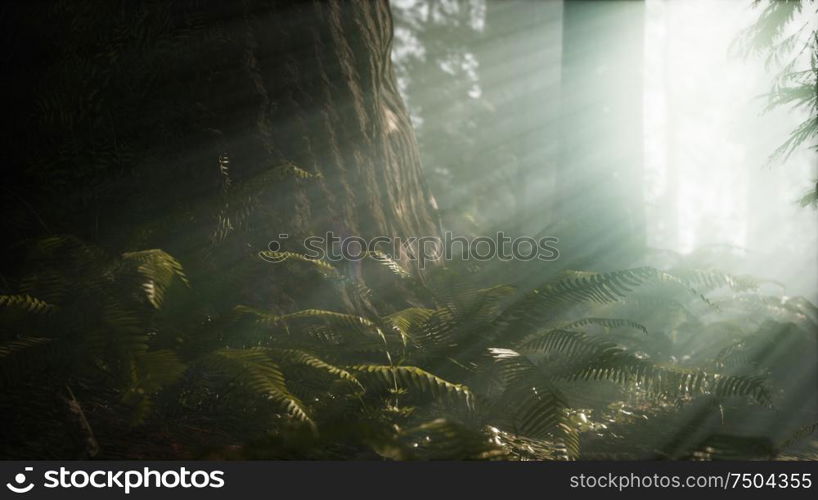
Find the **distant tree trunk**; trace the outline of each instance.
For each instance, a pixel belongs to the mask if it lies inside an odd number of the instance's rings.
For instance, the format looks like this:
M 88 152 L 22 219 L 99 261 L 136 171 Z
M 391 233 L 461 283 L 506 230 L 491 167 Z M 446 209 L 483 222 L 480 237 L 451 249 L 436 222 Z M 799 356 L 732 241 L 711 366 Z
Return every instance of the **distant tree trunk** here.
M 671 76 L 671 67 L 673 63 L 670 57 L 670 38 L 666 35 L 663 47 L 663 81 L 666 90 L 664 95 L 666 128 L 665 135 L 666 144 L 665 151 L 666 169 L 665 212 L 666 225 L 663 232 L 665 239 L 661 243 L 662 248 L 679 251 L 680 235 L 678 198 L 679 192 L 678 185 L 680 180 L 678 158 L 678 111 L 675 105 L 675 86 Z M 668 2 L 665 13 L 666 33 L 671 33 L 669 24 L 673 21 L 673 4 Z
M 22 164 L 20 185 L 34 186 L 26 196 L 37 212 L 62 231 L 116 242 L 115 246 L 160 245 L 195 247 L 208 244 L 200 237 L 214 231 L 223 239 L 243 230 L 242 245 L 251 240 L 258 249 L 280 233 L 289 233 L 292 239 L 339 228 L 365 238 L 377 235 L 409 237 L 437 234 L 412 125 L 397 90 L 391 62 L 392 20 L 387 0 L 353 2 L 320 0 L 306 2 L 185 0 L 162 2 L 105 0 L 82 3 L 56 2 L 17 12 L 10 20 L 32 28 L 28 35 L 40 58 L 27 63 L 25 53 L 4 52 L 4 59 L 31 69 L 13 84 L 30 100 L 13 107 L 21 129 L 13 155 Z M 147 236 L 135 243 L 132 230 L 143 225 Z M 170 217 L 176 217 L 167 229 L 158 228 Z M 48 40 L 33 39 L 45 32 L 52 34 Z
M 645 245 L 644 201 L 642 191 L 643 147 L 643 127 L 642 123 L 644 3 L 640 1 L 607 1 L 565 0 L 563 14 L 562 105 L 562 144 L 559 171 L 560 219 L 572 226 L 564 234 L 563 255 L 582 252 L 589 264 L 595 263 L 602 267 L 615 267 L 626 265 Z
M 545 229 L 548 205 L 546 174 L 552 172 L 557 141 L 552 139 L 553 128 L 559 105 L 559 67 L 553 63 L 559 60 L 559 17 L 562 6 L 556 2 L 532 2 L 525 0 L 487 1 L 484 41 L 478 47 L 477 58 L 480 64 L 481 87 L 485 98 L 495 110 L 480 139 L 481 155 L 495 157 L 499 169 L 510 163 L 516 167 L 509 172 L 513 207 L 501 229 L 526 234 L 536 234 Z

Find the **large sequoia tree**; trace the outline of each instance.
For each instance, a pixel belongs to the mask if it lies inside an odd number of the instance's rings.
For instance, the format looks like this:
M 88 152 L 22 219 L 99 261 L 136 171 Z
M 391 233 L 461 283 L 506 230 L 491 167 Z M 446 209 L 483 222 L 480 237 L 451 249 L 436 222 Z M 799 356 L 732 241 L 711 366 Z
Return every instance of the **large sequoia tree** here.
M 7 120 L 15 124 L 15 133 L 3 136 L 8 171 L 2 192 L 7 241 L 53 233 L 71 233 L 119 251 L 134 247 L 162 247 L 182 254 L 216 242 L 258 250 L 279 233 L 301 236 L 332 230 L 363 235 L 414 236 L 436 234 L 433 211 L 422 176 L 415 136 L 396 86 L 391 63 L 392 20 L 387 0 L 348 2 L 339 1 L 101 0 L 86 2 L 56 1 L 8 5 L 3 7 L 3 65 L 12 77 L 3 80 Z

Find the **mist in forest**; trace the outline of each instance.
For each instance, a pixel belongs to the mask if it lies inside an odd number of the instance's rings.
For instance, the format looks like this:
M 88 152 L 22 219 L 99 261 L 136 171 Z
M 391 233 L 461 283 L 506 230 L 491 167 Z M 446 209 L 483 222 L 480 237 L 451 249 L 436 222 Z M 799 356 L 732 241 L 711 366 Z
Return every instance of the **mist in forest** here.
M 818 221 L 815 213 L 797 202 L 812 186 L 818 167 L 815 149 L 801 147 L 786 158 L 770 158 L 796 127 L 811 117 L 812 110 L 805 106 L 769 107 L 769 94 L 788 59 L 741 52 L 742 35 L 758 18 L 760 9 L 748 2 L 714 1 L 578 2 L 589 12 L 575 31 L 565 36 L 562 2 L 442 1 L 397 0 L 393 2 L 397 27 L 393 57 L 420 141 L 425 169 L 451 225 L 461 227 L 479 219 L 474 231 L 513 226 L 534 232 L 560 226 L 555 214 L 567 195 L 558 179 L 561 161 L 583 148 L 594 149 L 600 141 L 616 155 L 629 155 L 634 165 L 611 183 L 603 174 L 589 179 L 584 191 L 571 192 L 579 205 L 598 203 L 616 189 L 625 189 L 623 203 L 637 204 L 643 218 L 648 262 L 698 257 L 702 264 L 770 280 L 785 294 L 818 299 Z M 794 16 L 784 35 L 806 42 L 818 21 L 807 8 Z M 569 51 L 569 57 L 587 59 L 579 85 L 566 75 L 565 44 L 582 38 L 582 52 Z M 792 57 L 797 67 L 808 70 L 813 53 L 795 48 Z M 597 116 L 612 116 L 608 129 L 587 124 Z M 565 135 L 578 136 L 584 145 L 565 145 Z M 597 25 L 614 22 L 615 28 L 600 32 Z
M 0 190 L 0 459 L 335 460 L 817 460 L 818 448 L 818 4 L 815 0 L 377 0 L 355 1 L 49 0 L 5 3 L 0 9 L 3 112 L 15 131 L 0 136 L 6 168 Z

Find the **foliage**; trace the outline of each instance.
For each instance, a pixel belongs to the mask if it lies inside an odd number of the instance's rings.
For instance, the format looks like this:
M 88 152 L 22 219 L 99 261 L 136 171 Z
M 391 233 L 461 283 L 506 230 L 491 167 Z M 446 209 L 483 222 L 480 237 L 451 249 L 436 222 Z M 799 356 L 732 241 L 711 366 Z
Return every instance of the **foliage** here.
M 808 17 L 818 15 L 818 4 L 813 0 L 754 0 L 754 6 L 761 9 L 759 19 L 744 31 L 735 43 L 735 49 L 746 55 L 766 55 L 765 61 L 769 71 L 774 72 L 773 87 L 767 96 L 767 110 L 783 107 L 806 109 L 808 117 L 793 130 L 787 140 L 772 153 L 768 162 L 784 162 L 796 151 L 805 146 L 818 152 L 818 63 L 818 31 Z M 818 202 L 818 178 L 798 202 L 803 206 L 815 206 Z
M 5 400 L 12 401 L 18 391 L 40 394 L 34 400 L 47 399 L 67 385 L 83 408 L 95 408 L 87 419 L 97 435 L 109 436 L 108 426 L 147 429 L 168 418 L 211 428 L 220 438 L 199 436 L 184 443 L 187 453 L 253 457 L 377 456 L 402 459 L 471 458 L 535 459 L 582 458 L 584 435 L 606 434 L 608 427 L 637 428 L 644 423 L 616 417 L 606 424 L 587 417 L 596 414 L 604 421 L 618 402 L 647 409 L 659 418 L 669 406 L 696 408 L 705 400 L 708 416 L 720 408 L 755 405 L 761 410 L 783 400 L 774 371 L 788 351 L 773 359 L 763 357 L 772 344 L 798 350 L 816 338 L 807 333 L 816 320 L 814 307 L 804 302 L 783 301 L 781 315 L 802 318 L 802 328 L 783 329 L 766 313 L 756 333 L 735 333 L 748 319 L 727 319 L 725 310 L 746 300 L 761 300 L 749 279 L 690 269 L 665 272 L 646 267 L 605 273 L 566 271 L 527 291 L 511 285 L 483 287 L 474 284 L 475 269 L 455 264 L 433 271 L 420 281 L 382 253 L 371 257 L 371 270 L 392 276 L 385 284 L 414 291 L 413 305 L 374 315 L 370 307 L 344 312 L 310 308 L 284 314 L 241 304 L 221 318 L 205 320 L 182 303 L 195 287 L 178 261 L 161 250 L 127 252 L 115 258 L 72 237 L 53 237 L 32 245 L 30 273 L 21 278 L 21 294 L 2 295 L 4 338 L 0 352 Z M 288 253 L 287 259 L 319 270 L 339 292 L 371 295 L 372 290 L 332 265 Z M 692 358 L 683 362 L 667 356 L 668 333 L 678 342 L 705 343 L 691 348 Z M 742 290 L 742 294 L 715 301 L 702 297 L 696 287 Z M 663 307 L 701 308 L 699 315 L 667 316 L 656 327 L 655 317 Z M 694 456 L 703 445 L 691 441 L 672 450 L 672 456 Z M 24 424 L 23 436 L 51 424 L 46 415 Z M 103 456 L 118 445 L 98 438 Z M 47 264 L 54 256 L 61 256 L 63 265 Z M 653 299 L 646 315 L 641 300 Z M 599 445 L 591 438 L 589 455 Z M 234 440 L 244 444 L 227 452 Z M 579 385 L 598 388 L 577 392 Z

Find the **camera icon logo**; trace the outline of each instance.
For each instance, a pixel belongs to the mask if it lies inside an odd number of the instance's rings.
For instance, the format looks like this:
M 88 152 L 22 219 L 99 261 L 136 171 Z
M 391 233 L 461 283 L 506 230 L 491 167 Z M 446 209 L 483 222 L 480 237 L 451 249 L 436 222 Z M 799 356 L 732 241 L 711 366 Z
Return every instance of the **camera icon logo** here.
M 30 483 L 23 485 L 26 481 L 26 475 L 23 473 L 19 473 L 15 475 L 15 479 L 16 485 L 11 483 L 6 483 L 7 488 L 11 491 L 15 493 L 26 493 L 32 490 L 35 484 Z M 29 472 L 33 471 L 33 467 L 25 467 L 25 471 Z
M 278 235 L 278 239 L 269 241 L 267 247 L 267 252 L 263 252 L 260 254 L 262 259 L 271 263 L 280 263 L 287 259 L 286 253 L 281 252 L 281 242 L 278 240 L 285 240 L 289 238 L 289 234 L 284 233 Z

